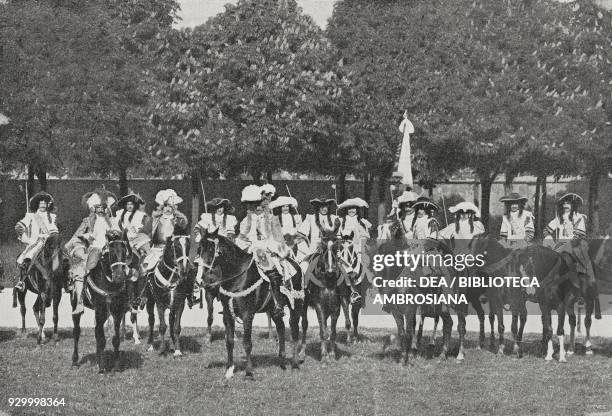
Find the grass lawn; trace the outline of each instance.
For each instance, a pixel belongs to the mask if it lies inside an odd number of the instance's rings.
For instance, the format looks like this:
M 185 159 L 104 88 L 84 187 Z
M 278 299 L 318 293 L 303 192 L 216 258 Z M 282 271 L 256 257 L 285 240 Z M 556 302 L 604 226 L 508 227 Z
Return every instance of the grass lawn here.
M 182 337 L 184 357 L 178 358 L 146 352 L 146 345 L 136 346 L 129 340 L 122 343 L 121 372 L 97 375 L 94 334 L 91 329 L 83 330 L 80 349 L 83 363 L 78 369 L 70 366 L 72 346 L 71 330 L 63 330 L 57 347 L 52 343 L 37 348 L 33 329 L 25 338 L 9 327 L 0 330 L 0 410 L 16 414 L 123 415 L 186 415 L 247 414 L 310 415 L 438 415 L 538 415 L 542 414 L 577 415 L 612 411 L 612 341 L 595 337 L 595 355 L 586 357 L 580 350 L 565 363 L 545 362 L 539 352 L 539 335 L 529 335 L 524 358 L 517 359 L 474 349 L 475 333 L 467 334 L 470 342 L 465 362 L 457 363 L 453 357 L 446 360 L 426 359 L 424 352 L 407 368 L 398 363 L 399 351 L 382 354 L 381 346 L 386 330 L 363 330 L 366 341 L 353 345 L 339 344 L 340 356 L 337 361 L 320 362 L 316 329 L 310 329 L 306 361 L 299 370 L 282 370 L 276 365 L 276 342 L 267 338 L 262 329 L 257 329 L 254 338 L 255 381 L 244 380 L 242 345 L 236 347 L 237 373 L 229 382 L 224 380 L 225 347 L 221 330 L 217 329 L 215 342 L 211 346 L 205 345 L 202 328 L 184 328 Z M 42 397 L 65 398 L 66 406 L 59 408 L 8 408 L 8 397 Z M 107 347 L 109 359 L 111 346 L 108 339 Z M 342 329 L 339 340 L 345 340 Z

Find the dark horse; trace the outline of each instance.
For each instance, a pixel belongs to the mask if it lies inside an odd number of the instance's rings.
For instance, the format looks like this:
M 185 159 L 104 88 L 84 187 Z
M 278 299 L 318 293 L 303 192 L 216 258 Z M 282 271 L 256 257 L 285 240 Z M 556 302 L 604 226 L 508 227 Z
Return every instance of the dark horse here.
M 341 298 L 345 289 L 344 277 L 339 268 L 338 253 L 342 246 L 333 231 L 323 232 L 318 256 L 314 259 L 315 263 L 310 267 L 305 280 L 306 290 L 305 304 L 315 310 L 319 324 L 321 351 L 321 358 L 326 359 L 328 355 L 327 343 L 329 340 L 331 352 L 336 356 L 336 328 L 341 306 Z M 302 341 L 300 349 L 300 358 L 302 362 L 305 356 L 306 336 L 308 327 L 307 312 L 307 307 L 303 309 L 302 322 Z M 328 332 L 327 321 L 331 317 L 330 328 Z M 350 317 L 345 313 L 348 322 Z
M 340 240 L 340 250 L 338 254 L 340 271 L 345 280 L 350 279 L 355 290 L 361 297 L 359 300 L 351 304 L 350 299 L 351 295 L 351 291 L 348 283 L 342 286 L 341 302 L 345 318 L 345 325 L 347 332 L 347 343 L 351 343 L 353 340 L 359 341 L 358 327 L 360 310 L 364 307 L 368 289 L 371 285 L 366 272 L 366 267 L 360 260 L 360 253 L 356 250 L 351 234 L 350 238 L 344 238 Z
M 398 332 L 398 337 L 404 365 L 410 364 L 410 357 L 416 354 L 416 346 L 413 342 L 416 324 L 416 316 L 420 309 L 422 316 L 437 318 L 442 318 L 443 324 L 443 358 L 446 358 L 448 354 L 453 323 L 449 308 L 445 305 L 428 308 L 416 304 L 412 303 L 391 302 L 383 305 L 383 311 L 392 315 L 395 320 Z M 420 265 L 413 270 L 395 265 L 390 267 L 386 267 L 381 271 L 379 287 L 379 294 L 384 300 L 384 296 L 399 296 L 425 294 L 441 291 L 437 288 L 431 288 L 419 287 L 418 283 L 410 287 L 395 287 L 386 283 L 402 277 L 412 277 L 419 281 L 419 276 L 425 276 L 431 273 Z M 392 239 L 380 246 L 378 252 L 383 255 L 395 255 L 406 251 L 409 253 L 427 251 L 434 247 L 437 243 L 429 243 L 425 246 L 419 241 L 410 242 L 405 239 Z
M 114 350 L 114 368 L 118 370 L 119 362 L 120 328 L 122 318 L 130 309 L 126 281 L 129 277 L 133 254 L 125 234 L 121 237 L 115 231 L 107 232 L 108 250 L 104 252 L 93 270 L 86 276 L 83 288 L 83 305 L 94 310 L 95 314 L 96 355 L 100 374 L 104 373 L 106 369 L 104 362 L 104 354 L 106 343 L 104 325 L 110 313 L 113 317 L 115 334 L 112 339 Z M 80 334 L 80 324 L 81 314 L 73 315 L 73 327 L 74 349 L 72 359 L 73 365 L 77 366 L 79 361 L 78 346 Z M 77 298 L 72 296 L 72 309 L 76 308 Z
M 25 299 L 28 290 L 38 295 L 32 308 L 39 328 L 38 335 L 38 344 L 45 343 L 44 329 L 46 308 L 53 304 L 53 336 L 56 343 L 58 342 L 58 309 L 62 294 L 62 287 L 66 284 L 67 266 L 64 262 L 60 241 L 58 234 L 51 234 L 46 241 L 38 259 L 34 259 L 29 271 L 21 270 L 20 272 L 25 279 L 25 291 L 19 291 L 13 288 L 13 307 L 17 306 L 17 298 L 19 302 L 22 320 L 21 332 L 25 334 L 25 316 L 26 312 Z
M 159 332 L 161 339 L 160 354 L 164 354 L 166 350 L 165 335 L 166 330 L 165 313 L 166 308 L 170 310 L 169 317 L 170 335 L 175 357 L 183 355 L 180 348 L 181 317 L 184 310 L 186 298 L 193 292 L 195 277 L 191 272 L 191 262 L 189 258 L 190 242 L 190 237 L 186 235 L 176 235 L 167 238 L 162 257 L 154 269 L 147 276 L 147 307 L 149 326 L 148 350 L 153 352 L 153 332 L 155 320 L 154 307 L 157 306 L 159 322 Z
M 223 316 L 227 354 L 226 372 L 225 377 L 229 379 L 233 376 L 234 370 L 233 352 L 234 342 L 235 320 L 240 318 L 243 322 L 243 342 L 246 358 L 245 378 L 253 379 L 253 366 L 251 358 L 252 344 L 252 326 L 255 313 L 273 312 L 275 308 L 270 284 L 258 269 L 253 255 L 245 252 L 228 239 L 215 233 L 205 233 L 200 242 L 200 257 L 205 268 L 210 271 L 218 267 L 221 273 L 205 273 L 204 287 L 219 289 L 219 297 L 223 307 Z M 302 315 L 304 307 L 303 299 L 296 298 L 293 306 L 290 310 L 290 325 L 293 343 L 293 349 L 292 368 L 298 368 L 299 319 Z M 285 326 L 281 315 L 272 313 L 273 319 L 278 333 L 280 365 L 282 369 L 286 369 L 285 346 Z M 294 289 L 300 291 L 302 287 L 302 279 L 300 267 L 295 263 L 296 274 L 290 279 Z

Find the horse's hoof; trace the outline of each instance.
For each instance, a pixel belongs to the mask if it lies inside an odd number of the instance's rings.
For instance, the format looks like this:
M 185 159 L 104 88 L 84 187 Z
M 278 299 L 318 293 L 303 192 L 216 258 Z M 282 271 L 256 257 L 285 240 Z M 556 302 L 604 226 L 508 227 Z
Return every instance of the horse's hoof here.
M 104 368 L 99 368 L 98 370 L 98 374 L 105 374 L 105 372 L 106 372 Z
M 477 345 L 476 348 L 477 351 L 479 351 L 483 348 L 479 345 Z
M 183 355 L 181 351 L 179 350 L 175 350 L 174 354 L 172 355 L 175 357 L 181 357 Z
M 589 355 L 589 356 L 594 354 L 592 350 L 588 350 L 584 353 L 587 355 Z
M 565 353 L 569 356 L 572 356 L 576 353 L 573 351 L 568 351 Z
M 292 370 L 299 370 L 300 368 L 299 364 L 295 362 L 293 362 L 292 365 Z
M 135 339 L 134 341 L 134 345 L 141 345 L 142 343 L 140 339 Z
M 73 361 L 71 365 L 74 368 L 78 368 L 80 367 L 78 361 Z
M 559 358 L 559 363 L 567 363 L 567 359 L 564 357 L 560 358 L 562 357 Z
M 254 376 L 252 372 L 246 372 L 245 375 L 245 380 L 250 381 L 255 381 L 255 380 Z
M 553 357 L 551 356 L 546 356 L 545 359 L 545 361 L 552 361 L 553 359 Z
M 149 345 L 149 347 L 147 349 L 148 352 L 153 352 L 154 350 L 154 349 L 153 345 Z

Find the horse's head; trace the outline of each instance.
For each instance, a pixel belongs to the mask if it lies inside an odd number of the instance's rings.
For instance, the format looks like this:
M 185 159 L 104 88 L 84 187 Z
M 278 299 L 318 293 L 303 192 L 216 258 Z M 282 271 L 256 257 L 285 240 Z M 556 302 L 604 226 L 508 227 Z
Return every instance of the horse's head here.
M 323 277 L 323 281 L 331 284 L 335 284 L 335 281 L 339 272 L 338 265 L 338 254 L 342 247 L 340 241 L 335 234 L 333 236 L 329 235 L 325 238 L 321 240 L 320 253 L 316 269 L 319 275 Z
M 132 258 L 133 254 L 129 242 L 121 238 L 121 234 L 118 232 L 107 232 L 108 250 L 107 256 L 113 282 L 122 283 L 130 276 L 130 266 L 132 262 Z
M 203 280 L 205 285 L 211 287 L 216 286 L 221 283 L 222 273 L 222 269 L 229 264 L 235 266 L 239 265 L 241 260 L 237 258 L 236 251 L 232 242 L 228 239 L 218 234 L 218 229 L 212 232 L 205 231 L 200 241 L 198 249 L 201 264 L 204 268 Z
M 167 238 L 163 256 L 163 261 L 168 268 L 174 271 L 170 284 L 174 283 L 187 277 L 191 266 L 191 260 L 189 259 L 190 243 L 190 237 L 187 235 L 174 235 Z

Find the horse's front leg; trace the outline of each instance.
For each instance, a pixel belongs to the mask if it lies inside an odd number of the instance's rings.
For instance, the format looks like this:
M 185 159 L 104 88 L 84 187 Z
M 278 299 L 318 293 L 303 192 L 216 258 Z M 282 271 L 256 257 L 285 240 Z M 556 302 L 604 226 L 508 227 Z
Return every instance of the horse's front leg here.
M 165 319 L 165 307 L 159 303 L 157 303 L 156 306 L 159 322 L 159 334 L 161 339 L 160 350 L 160 355 L 165 354 L 167 350 L 165 337 L 165 333 L 167 328 L 167 325 Z
M 114 335 L 112 339 L 113 351 L 113 371 L 120 371 L 120 334 L 121 330 L 122 322 L 125 318 L 125 313 L 121 311 L 113 311 L 114 321 Z
M 338 358 L 337 349 L 337 323 L 340 313 L 340 305 L 336 303 L 333 307 L 331 315 L 330 330 L 331 334 L 330 335 L 330 349 L 333 356 L 336 360 Z
M 19 290 L 13 289 L 17 291 L 17 297 L 19 302 L 21 316 L 22 322 L 21 330 L 21 334 L 24 335 L 26 334 L 26 325 L 25 321 L 26 313 L 26 306 L 25 299 L 27 290 L 22 291 L 18 291 Z
M 207 290 L 205 290 L 205 294 L 207 309 L 207 334 L 206 332 L 205 342 L 209 344 L 212 343 L 212 335 L 213 315 L 214 311 L 213 306 L 214 296 Z
M 497 309 L 498 329 L 499 343 L 497 355 L 504 355 L 505 343 L 504 335 L 505 331 L 504 320 L 503 308 L 500 304 L 495 308 Z
M 53 306 L 52 304 L 53 310 L 53 338 L 56 345 L 59 341 L 58 326 L 58 319 L 59 321 L 58 314 L 59 304 L 61 300 L 62 294 L 61 288 L 55 288 L 53 296 Z
M 244 331 L 243 338 L 243 346 L 245 353 L 246 357 L 245 378 L 252 380 L 254 379 L 253 371 L 252 356 L 252 326 L 254 315 L 251 311 L 247 311 L 243 317 L 243 327 Z M 279 328 L 279 346 L 282 342 L 283 350 L 284 355 L 284 323 L 282 329 L 283 340 L 280 339 L 281 335 Z M 274 317 L 275 323 L 279 321 L 279 319 L 282 324 L 282 317 Z M 279 349 L 279 356 L 280 354 L 280 347 Z
M 551 311 L 547 306 L 542 309 L 542 318 L 543 334 L 543 343 L 546 348 L 545 360 L 550 362 L 553 358 L 554 351 L 552 339 L 552 326 Z
M 139 331 L 137 320 L 137 312 L 131 310 L 130 314 L 130 318 L 133 334 L 133 340 L 135 345 L 140 345 L 141 341 Z
M 451 334 L 452 333 L 453 321 L 450 313 L 446 311 L 441 314 L 442 322 L 443 328 L 442 326 L 443 337 L 442 358 L 447 359 L 450 348 Z M 434 347 L 435 349 L 435 342 Z
M 280 365 L 281 369 L 286 370 L 286 349 L 285 342 L 286 344 L 285 337 L 285 325 L 282 317 L 276 316 L 273 319 L 276 329 L 278 340 L 278 356 L 280 361 Z M 294 313 L 292 310 L 291 312 L 292 316 Z M 246 331 L 246 325 L 245 328 Z
M 569 306 L 567 311 L 568 319 L 570 330 L 569 342 L 567 351 L 566 355 L 572 356 L 575 352 L 575 333 L 577 320 L 576 317 L 575 309 L 574 305 Z
M 349 297 L 342 295 L 340 298 L 342 309 L 343 314 L 345 318 L 345 326 L 347 337 L 347 343 L 350 344 L 353 342 L 352 324 L 351 319 L 351 306 L 349 302 Z
M 591 344 L 590 333 L 592 321 L 592 316 L 594 309 L 594 300 L 590 299 L 586 302 L 584 324 L 585 328 L 585 355 L 593 355 L 592 342 Z
M 458 308 L 457 311 L 458 324 L 459 340 L 459 350 L 456 359 L 459 361 L 463 361 L 465 358 L 464 347 L 464 343 L 466 332 L 466 316 L 467 312 L 462 310 L 462 308 Z M 483 318 L 484 320 L 484 315 Z
M 106 370 L 104 359 L 104 355 L 106 343 L 105 333 L 104 326 L 106 321 L 108 317 L 108 313 L 106 305 L 99 305 L 95 312 L 95 326 L 96 348 L 96 356 L 99 369 L 98 372 L 99 374 L 103 374 Z
M 38 332 L 38 344 L 42 344 L 46 343 L 46 337 L 44 331 L 45 320 L 46 310 L 45 305 L 46 301 L 45 298 L 39 295 L 34 305 L 34 310 L 37 321 L 39 331 Z
M 172 343 L 173 343 L 174 355 L 176 357 L 182 356 L 180 345 L 181 321 L 182 314 L 184 310 L 185 304 L 185 300 L 183 299 L 177 302 L 176 301 L 173 309 L 175 310 L 170 312 L 172 313 L 174 322 L 171 321 L 170 327 Z
M 351 316 L 352 320 L 353 332 L 354 341 L 359 342 L 358 323 L 359 325 L 359 316 L 362 306 L 363 298 L 356 303 L 352 305 L 351 310 Z
M 565 302 L 561 302 L 558 306 L 557 312 L 558 318 L 557 333 L 559 344 L 559 362 L 567 362 L 566 355 L 564 340 L 564 327 L 566 312 L 569 308 L 566 306 Z
M 147 301 L 146 306 L 147 313 L 148 317 L 149 333 L 147 344 L 148 342 L 148 351 L 150 352 L 154 351 L 154 345 L 153 347 L 154 339 L 154 333 L 155 313 L 154 315 L 155 303 L 152 295 Z
M 289 322 L 292 340 L 292 345 L 293 349 L 292 354 L 292 369 L 299 369 L 299 359 L 298 357 L 300 348 L 299 325 L 299 321 L 302 314 L 302 310 L 304 306 L 302 301 L 296 301 L 294 309 L 290 311 L 290 315 Z
M 416 315 L 415 311 L 411 311 L 406 314 L 406 328 L 405 335 L 406 333 L 405 352 L 404 365 L 412 364 L 412 360 L 416 357 L 416 352 L 412 348 L 412 340 L 415 334 L 416 319 Z
M 82 314 L 72 315 L 73 325 L 73 341 L 74 343 L 72 359 L 72 366 L 78 366 L 79 359 L 79 355 L 78 348 L 81 330 L 80 325 L 80 321 Z
M 234 367 L 233 356 L 235 329 L 235 322 L 229 311 L 229 305 L 224 301 L 223 308 L 223 319 L 225 330 L 225 337 L 227 356 L 225 378 L 230 379 L 234 374 Z
M 304 307 L 301 312 L 302 316 L 301 317 L 302 334 L 301 341 L 299 356 L 299 362 L 302 363 L 305 361 L 306 351 L 306 342 L 308 326 L 308 320 L 307 316 L 308 308 L 308 303 L 305 299 Z
M 480 349 L 484 348 L 486 336 L 485 335 L 485 313 L 482 304 L 477 296 L 473 301 L 470 301 L 473 307 L 476 312 L 479 322 L 479 342 L 476 349 Z M 494 337 L 493 328 L 494 323 L 490 323 L 492 332 L 491 337 L 491 344 L 493 345 L 494 341 Z M 465 312 L 464 319 L 467 314 L 467 306 Z M 458 318 L 460 313 L 457 313 Z M 491 316 L 489 318 L 491 321 Z M 492 318 L 494 319 L 494 315 Z
M 321 354 L 321 360 L 325 360 L 327 357 L 327 338 L 328 334 L 326 324 L 327 326 L 326 320 L 321 303 L 321 299 L 320 298 L 314 306 L 315 311 L 319 322 L 320 342 Z

